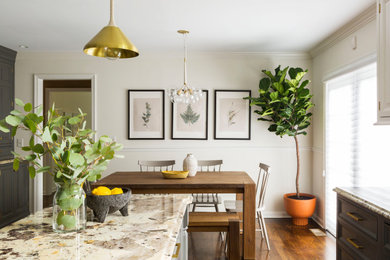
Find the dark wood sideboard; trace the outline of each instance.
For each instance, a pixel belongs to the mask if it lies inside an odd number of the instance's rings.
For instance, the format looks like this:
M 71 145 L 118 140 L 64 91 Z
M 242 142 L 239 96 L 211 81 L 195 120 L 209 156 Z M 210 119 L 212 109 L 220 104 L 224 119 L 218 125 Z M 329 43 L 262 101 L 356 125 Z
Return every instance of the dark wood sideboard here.
M 390 220 L 372 210 L 357 203 L 339 194 L 338 193 L 337 200 L 337 260 L 368 260 L 383 259 L 390 260 Z
M 23 162 L 18 172 L 13 172 L 13 164 L 12 162 L 13 156 L 11 152 L 14 148 L 14 141 L 10 133 L 6 133 L 0 132 L 0 228 L 29 215 L 29 180 L 28 167 L 26 162 Z M 13 110 L 14 104 L 14 67 L 16 55 L 16 52 L 7 48 L 0 46 L 0 119 L 2 119 Z

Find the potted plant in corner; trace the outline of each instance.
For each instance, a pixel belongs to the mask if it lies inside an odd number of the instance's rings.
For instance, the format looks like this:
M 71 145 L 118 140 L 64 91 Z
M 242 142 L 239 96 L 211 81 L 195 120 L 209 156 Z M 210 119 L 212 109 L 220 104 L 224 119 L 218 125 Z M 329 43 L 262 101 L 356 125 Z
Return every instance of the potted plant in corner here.
M 300 155 L 299 150 L 298 135 L 307 135 L 305 129 L 309 127 L 312 114 L 309 110 L 314 105 L 311 101 L 312 96 L 308 87 L 310 80 L 302 80 L 307 71 L 300 68 L 291 68 L 287 67 L 281 70 L 279 65 L 275 70 L 274 74 L 270 71 L 265 70 L 261 71 L 267 76 L 260 80 L 259 85 L 259 97 L 245 97 L 250 100 L 250 105 L 259 107 L 254 112 L 259 116 L 258 120 L 270 122 L 268 130 L 281 137 L 285 135 L 293 137 L 295 142 L 297 164 L 296 177 L 296 193 L 288 193 L 284 195 L 284 203 L 286 211 L 293 219 L 294 225 L 304 225 L 308 224 L 308 218 L 311 217 L 315 209 L 316 199 L 313 195 L 300 192 L 299 182 L 300 172 Z M 290 79 L 286 78 L 288 74 Z
M 22 108 L 24 112 L 15 109 L 4 119 L 0 121 L 0 131 L 9 132 L 9 126 L 13 137 L 18 130 L 26 130 L 32 134 L 27 146 L 22 147 L 23 151 L 29 152 L 28 156 L 15 153 L 13 164 L 14 171 L 18 170 L 20 162 L 26 160 L 30 165 L 28 169 L 31 179 L 38 173 L 48 172 L 53 178 L 57 188 L 53 201 L 53 210 L 52 225 L 54 230 L 58 232 L 65 232 L 76 231 L 84 229 L 86 224 L 85 193 L 82 187 L 85 180 L 94 181 L 100 178 L 102 173 L 107 167 L 109 161 L 114 158 L 115 152 L 121 149 L 122 145 L 113 141 L 107 136 L 102 136 L 95 140 L 94 131 L 86 128 L 85 114 L 79 109 L 80 113 L 76 116 L 62 116 L 57 113 L 54 106 L 48 111 L 45 124 L 43 125 L 42 106 L 36 107 L 35 113 L 31 103 L 24 103 L 16 98 L 15 103 Z M 49 166 L 42 166 L 42 159 L 45 154 L 49 154 L 52 158 L 54 163 L 54 170 Z

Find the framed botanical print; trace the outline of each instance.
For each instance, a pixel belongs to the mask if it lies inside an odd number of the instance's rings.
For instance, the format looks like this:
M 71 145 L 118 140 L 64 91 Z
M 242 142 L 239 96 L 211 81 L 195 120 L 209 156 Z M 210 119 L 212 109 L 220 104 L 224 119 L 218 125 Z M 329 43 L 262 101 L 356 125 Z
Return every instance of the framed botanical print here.
M 184 104 L 186 103 L 172 103 L 171 132 L 171 138 L 175 140 L 208 140 L 208 90 L 203 90 L 203 94 L 199 101 L 192 103 Z
M 251 136 L 251 118 L 249 100 L 242 99 L 245 97 L 251 96 L 251 90 L 215 90 L 214 124 L 214 139 L 229 140 L 250 140 Z
M 134 140 L 141 139 L 147 140 L 158 139 L 164 139 L 165 137 L 164 127 L 165 123 L 164 113 L 164 106 L 165 90 L 128 90 L 128 139 Z

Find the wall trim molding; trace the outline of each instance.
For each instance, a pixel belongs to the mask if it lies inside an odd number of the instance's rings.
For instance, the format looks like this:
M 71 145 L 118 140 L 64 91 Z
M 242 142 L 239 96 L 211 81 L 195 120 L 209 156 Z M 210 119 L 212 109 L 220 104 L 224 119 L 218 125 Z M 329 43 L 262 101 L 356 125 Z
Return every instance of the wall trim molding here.
M 313 152 L 318 153 L 324 153 L 324 151 L 322 147 L 314 147 L 313 145 L 312 150 Z
M 312 57 L 313 58 L 317 56 L 334 45 L 347 37 L 358 30 L 376 19 L 376 3 L 375 3 L 361 13 L 339 29 L 323 40 L 317 45 L 309 51 Z
M 211 56 L 220 57 L 218 56 L 224 57 L 228 56 L 235 57 L 233 56 L 268 57 L 266 58 L 278 57 L 300 59 L 311 60 L 312 58 L 309 52 L 298 51 L 294 52 L 233 52 L 223 51 L 219 52 L 203 51 L 195 51 L 191 53 L 191 57 L 207 57 Z M 38 59 L 51 61 L 60 59 L 61 60 L 84 60 L 84 61 L 97 59 L 94 57 L 86 55 L 82 52 L 78 51 L 21 51 L 17 53 L 16 60 L 34 60 Z M 154 51 L 153 51 L 143 53 L 142 57 L 155 57 L 156 54 L 166 56 L 173 57 L 177 57 L 182 56 L 182 52 L 176 51 L 169 51 L 162 54 Z
M 295 146 L 288 147 L 276 146 L 265 146 L 259 147 L 251 146 L 247 146 L 241 145 L 243 146 L 193 146 L 192 145 L 191 150 L 211 150 L 209 149 L 218 150 L 230 149 L 255 150 L 288 150 L 295 151 Z M 119 152 L 131 152 L 152 151 L 156 151 L 179 150 L 183 150 L 187 151 L 189 150 L 188 146 L 171 146 L 163 147 L 159 146 L 141 147 L 132 147 L 126 146 Z M 302 147 L 301 146 L 300 151 L 313 151 L 313 147 Z

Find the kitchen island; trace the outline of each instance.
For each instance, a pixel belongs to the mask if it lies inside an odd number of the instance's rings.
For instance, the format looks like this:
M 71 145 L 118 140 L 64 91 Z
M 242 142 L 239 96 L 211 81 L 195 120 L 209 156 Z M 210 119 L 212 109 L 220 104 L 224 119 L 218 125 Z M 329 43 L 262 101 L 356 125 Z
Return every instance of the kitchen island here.
M 0 259 L 95 259 L 153 259 L 157 260 L 172 259 L 177 241 L 183 229 L 183 219 L 186 215 L 187 205 L 191 203 L 192 197 L 188 195 L 169 194 L 171 195 L 132 195 L 129 206 L 129 216 L 124 217 L 118 212 L 108 215 L 104 223 L 88 221 L 86 229 L 77 233 L 57 233 L 52 230 L 51 221 L 52 212 L 50 208 L 45 209 L 10 225 L 0 229 Z M 92 215 L 89 211 L 89 221 Z M 184 244 L 181 250 L 186 250 Z
M 333 191 L 337 192 L 337 259 L 390 259 L 390 187 L 350 187 L 348 188 L 337 188 Z

